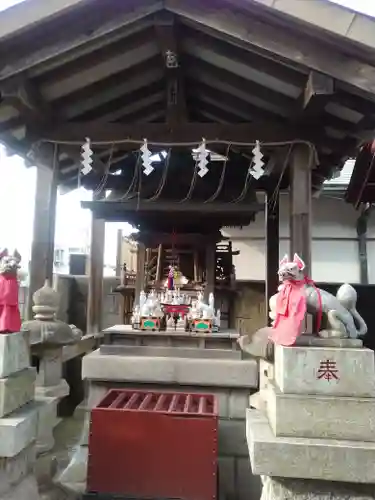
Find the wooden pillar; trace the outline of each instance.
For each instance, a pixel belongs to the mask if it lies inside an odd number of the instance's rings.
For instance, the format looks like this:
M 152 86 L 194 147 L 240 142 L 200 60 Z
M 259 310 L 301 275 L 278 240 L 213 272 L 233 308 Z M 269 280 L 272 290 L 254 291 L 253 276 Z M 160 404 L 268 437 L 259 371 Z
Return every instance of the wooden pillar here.
M 33 234 L 33 239 L 31 253 L 31 261 L 29 269 L 29 284 L 27 302 L 27 315 L 28 319 L 32 319 L 32 297 L 35 292 L 44 285 L 45 280 L 49 279 L 52 287 L 54 256 L 55 225 L 56 219 L 56 210 L 58 175 L 57 148 L 53 151 L 51 146 L 51 169 L 40 166 L 37 167 L 37 176 L 34 211 Z
M 311 235 L 312 213 L 311 174 L 313 166 L 315 165 L 311 164 L 309 147 L 300 145 L 302 146 L 296 146 L 292 153 L 290 171 L 290 258 L 296 253 L 302 258 L 306 265 L 306 275 L 311 276 Z
M 278 277 L 279 257 L 279 195 L 275 198 L 268 195 L 266 195 L 265 216 L 266 251 L 266 274 L 265 287 L 266 309 L 266 320 L 268 325 L 270 325 L 271 321 L 269 317 L 269 298 L 277 292 L 279 281 Z
M 210 293 L 214 293 L 215 288 L 216 274 L 216 245 L 215 241 L 214 241 L 207 244 L 206 251 L 206 279 L 205 296 L 205 300 L 207 301 Z
M 194 281 L 195 283 L 199 282 L 199 256 L 198 251 L 195 250 L 193 254 L 193 258 L 194 276 Z
M 138 242 L 137 257 L 137 270 L 136 274 L 135 295 L 135 305 L 139 305 L 139 300 L 140 292 L 144 290 L 145 284 L 145 265 L 146 251 L 145 246 L 142 242 Z
M 366 208 L 366 209 L 362 211 L 361 215 L 358 217 L 356 227 L 358 239 L 358 252 L 360 271 L 360 284 L 369 284 L 368 258 L 367 246 L 367 242 L 368 220 L 370 213 L 370 209 Z
M 102 329 L 103 301 L 103 282 L 104 260 L 105 232 L 105 220 L 96 218 L 92 216 L 91 233 L 90 255 L 89 262 L 89 286 L 88 295 L 87 318 L 87 334 L 99 334 Z M 93 196 L 93 201 L 99 201 L 105 197 L 105 192 Z
M 117 232 L 117 240 L 116 261 L 116 276 L 121 276 L 121 271 L 124 263 L 123 260 L 122 249 L 123 251 L 123 233 L 121 229 L 120 228 Z
M 162 265 L 163 249 L 163 245 L 161 244 L 159 244 L 158 249 L 157 259 L 156 276 L 156 283 L 158 283 L 159 284 L 162 279 Z

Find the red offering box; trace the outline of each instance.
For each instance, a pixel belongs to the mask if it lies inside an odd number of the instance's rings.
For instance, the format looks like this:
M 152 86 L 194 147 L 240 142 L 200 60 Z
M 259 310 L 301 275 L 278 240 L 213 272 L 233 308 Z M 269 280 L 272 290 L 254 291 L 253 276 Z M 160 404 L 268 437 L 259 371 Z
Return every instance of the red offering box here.
M 92 411 L 90 432 L 87 491 L 102 494 L 124 495 L 141 498 L 169 498 L 189 500 L 215 500 L 217 495 L 217 447 L 218 405 L 215 396 L 210 394 L 194 394 L 112 389 Z

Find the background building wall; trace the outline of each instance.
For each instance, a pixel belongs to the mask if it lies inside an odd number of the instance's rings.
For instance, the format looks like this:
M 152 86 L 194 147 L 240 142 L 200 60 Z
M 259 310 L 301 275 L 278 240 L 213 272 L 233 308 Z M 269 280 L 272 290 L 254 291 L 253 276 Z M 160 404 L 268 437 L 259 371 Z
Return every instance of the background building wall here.
M 341 199 L 323 194 L 319 199 L 313 199 L 312 254 L 312 279 L 321 282 L 336 283 L 349 282 L 355 284 L 360 282 L 360 272 L 356 223 L 359 213 Z M 224 234 L 232 239 L 234 249 L 240 250 L 240 254 L 234 257 L 235 261 L 237 280 L 263 281 L 265 277 L 265 236 L 264 213 L 259 213 L 255 222 L 244 228 L 230 228 L 223 230 Z M 287 195 L 282 195 L 280 202 L 280 257 L 289 251 L 289 200 Z M 375 213 L 370 218 L 369 223 L 367 241 L 369 283 L 375 283 Z

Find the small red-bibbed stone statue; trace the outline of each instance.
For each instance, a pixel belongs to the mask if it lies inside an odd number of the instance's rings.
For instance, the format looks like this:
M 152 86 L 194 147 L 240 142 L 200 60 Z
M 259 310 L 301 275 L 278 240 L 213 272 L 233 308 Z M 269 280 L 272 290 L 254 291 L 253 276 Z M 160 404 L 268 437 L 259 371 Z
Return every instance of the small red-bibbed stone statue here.
M 20 267 L 21 255 L 15 250 L 11 256 L 6 248 L 0 252 L 0 334 L 5 334 L 19 332 L 21 328 L 21 320 L 19 308 L 19 295 L 18 270 Z

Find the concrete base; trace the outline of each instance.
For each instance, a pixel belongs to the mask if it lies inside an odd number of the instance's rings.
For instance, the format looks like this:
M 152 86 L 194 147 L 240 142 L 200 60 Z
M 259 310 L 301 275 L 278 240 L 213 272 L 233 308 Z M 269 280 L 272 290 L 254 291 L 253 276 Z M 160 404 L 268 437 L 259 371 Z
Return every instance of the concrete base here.
M 283 394 L 270 382 L 267 390 L 266 405 L 269 422 L 275 436 L 288 436 L 323 439 L 339 439 L 375 442 L 375 398 L 362 398 L 331 396 L 320 396 Z
M 24 369 L 29 368 L 30 364 L 29 343 L 29 332 L 24 331 L 20 332 L 0 335 L 0 378 L 4 378 L 11 374 L 15 373 Z
M 338 482 L 298 479 L 291 479 L 272 477 L 267 476 L 262 478 L 263 484 L 261 500 L 328 500 L 371 500 L 375 499 L 375 489 L 374 485 L 368 485 Z
M 362 397 L 375 397 L 375 374 L 374 355 L 373 351 L 363 348 L 293 347 L 275 346 L 275 381 L 281 392 L 292 394 L 328 395 Z
M 6 493 L 2 496 L 0 496 L 0 500 L 40 500 L 37 483 L 35 478 L 32 474 L 22 479 L 19 483 Z
M 7 377 L 0 379 L 0 418 L 6 416 L 29 402 L 34 398 L 36 374 L 36 370 L 33 368 L 26 368 Z
M 360 483 L 375 483 L 375 443 L 359 441 L 350 441 L 323 439 L 315 439 L 288 437 L 275 437 L 266 417 L 256 410 L 247 410 L 247 439 L 253 474 L 259 475 L 292 478 L 321 479 L 329 481 L 344 481 Z
M 27 447 L 35 440 L 37 435 L 38 415 L 40 409 L 40 405 L 34 402 L 31 402 L 6 417 L 0 418 L 0 457 L 13 457 L 20 453 L 23 449 Z

